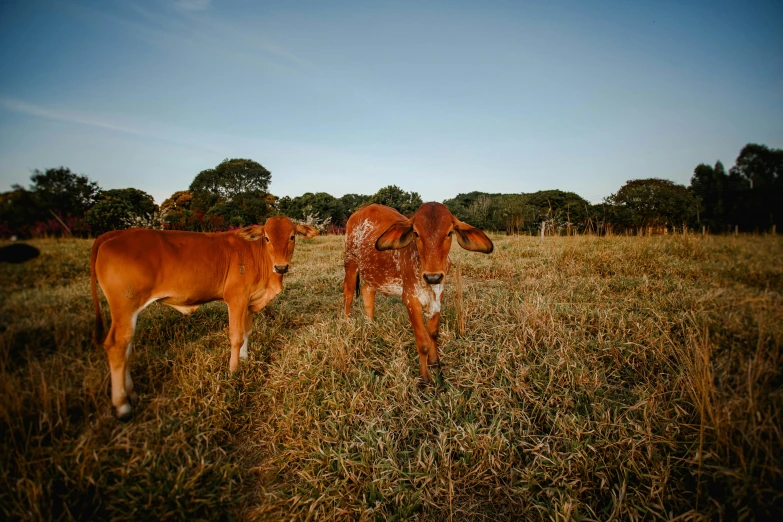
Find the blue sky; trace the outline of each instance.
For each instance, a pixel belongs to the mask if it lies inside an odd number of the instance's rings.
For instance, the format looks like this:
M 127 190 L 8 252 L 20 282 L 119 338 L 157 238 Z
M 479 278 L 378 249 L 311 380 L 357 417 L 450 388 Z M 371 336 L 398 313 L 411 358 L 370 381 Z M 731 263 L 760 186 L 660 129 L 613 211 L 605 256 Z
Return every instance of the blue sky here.
M 661 177 L 687 185 L 695 165 L 721 160 L 730 168 L 743 145 L 752 141 L 783 149 L 783 2 L 664 1 L 300 2 L 235 0 L 81 1 L 0 0 L 0 192 L 15 184 L 28 185 L 31 171 L 64 165 L 97 181 L 104 188 L 135 187 L 152 194 L 158 203 L 225 158 L 244 157 L 258 161 L 272 172 L 271 192 L 279 196 L 316 192 L 370 194 L 391 183 L 438 201 L 472 190 L 512 193 L 556 188 L 573 191 L 597 203 L 633 178 Z

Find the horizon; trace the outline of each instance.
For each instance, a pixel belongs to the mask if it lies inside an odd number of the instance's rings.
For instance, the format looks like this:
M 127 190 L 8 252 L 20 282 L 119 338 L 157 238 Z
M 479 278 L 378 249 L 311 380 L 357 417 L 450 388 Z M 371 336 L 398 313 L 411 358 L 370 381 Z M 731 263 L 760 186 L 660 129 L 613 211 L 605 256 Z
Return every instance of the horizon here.
M 0 5 L 0 192 L 16 184 L 28 187 L 32 171 L 64 166 L 97 182 L 104 189 L 133 187 L 151 194 L 157 204 L 190 185 L 196 175 L 228 158 L 250 158 L 271 171 L 270 193 L 294 198 L 308 192 L 372 194 L 390 184 L 421 195 L 424 201 L 443 201 L 463 192 L 531 193 L 543 190 L 574 192 L 595 205 L 632 179 L 661 178 L 687 185 L 697 164 L 721 162 L 729 169 L 747 142 L 783 149 L 783 37 L 775 28 L 783 16 L 783 4 L 711 2 L 637 4 L 560 2 L 418 3 L 368 4 L 348 2 L 277 5 L 203 0 L 87 2 L 34 0 Z

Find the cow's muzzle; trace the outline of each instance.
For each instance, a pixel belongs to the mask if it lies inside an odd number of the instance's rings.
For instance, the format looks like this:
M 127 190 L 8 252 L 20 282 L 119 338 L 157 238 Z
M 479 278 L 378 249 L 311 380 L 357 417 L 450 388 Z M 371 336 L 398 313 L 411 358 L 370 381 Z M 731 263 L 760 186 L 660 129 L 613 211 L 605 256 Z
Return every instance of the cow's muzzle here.
M 423 277 L 427 283 L 432 285 L 439 284 L 442 282 L 444 276 L 442 273 L 438 273 L 432 274 L 424 273 Z
M 281 265 L 283 266 L 278 265 L 274 265 L 274 270 L 276 273 L 283 274 L 287 273 L 288 269 L 289 269 L 289 265 Z

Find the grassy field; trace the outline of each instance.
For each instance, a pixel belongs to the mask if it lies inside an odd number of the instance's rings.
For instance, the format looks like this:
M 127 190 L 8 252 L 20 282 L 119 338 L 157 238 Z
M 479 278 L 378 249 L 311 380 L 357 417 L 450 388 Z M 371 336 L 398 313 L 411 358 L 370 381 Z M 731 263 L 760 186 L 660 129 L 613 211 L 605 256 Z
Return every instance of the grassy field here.
M 155 303 L 139 316 L 132 373 L 140 398 L 133 421 L 121 425 L 111 416 L 106 355 L 91 345 L 92 321 L 89 279 L 89 240 L 33 240 L 43 255 L 25 265 L 0 265 L 0 518 L 32 520 L 223 520 L 496 520 L 771 519 L 783 513 L 783 369 L 780 346 L 783 333 L 783 240 L 775 237 L 558 237 L 539 245 L 537 238 L 494 236 L 496 251 L 488 256 L 453 249 L 441 333 L 441 359 L 445 367 L 433 386 L 417 387 L 418 359 L 405 309 L 399 299 L 378 296 L 375 323 L 367 323 L 357 302 L 349 319 L 342 317 L 342 236 L 299 242 L 284 292 L 255 318 L 249 360 L 230 376 L 227 313 L 223 303 L 209 304 L 188 318 Z

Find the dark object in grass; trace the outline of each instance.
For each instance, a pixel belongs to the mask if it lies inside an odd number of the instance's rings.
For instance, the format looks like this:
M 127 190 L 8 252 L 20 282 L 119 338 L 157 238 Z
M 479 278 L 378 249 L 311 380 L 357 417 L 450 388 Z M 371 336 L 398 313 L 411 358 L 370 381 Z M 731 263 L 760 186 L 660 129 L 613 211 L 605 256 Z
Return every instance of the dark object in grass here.
M 22 243 L 16 243 L 6 246 L 0 248 L 0 262 L 4 262 L 18 264 L 35 258 L 40 255 L 39 249 L 30 245 Z

